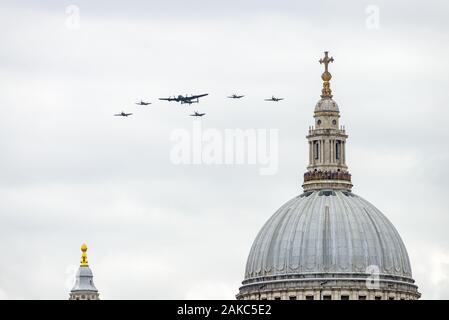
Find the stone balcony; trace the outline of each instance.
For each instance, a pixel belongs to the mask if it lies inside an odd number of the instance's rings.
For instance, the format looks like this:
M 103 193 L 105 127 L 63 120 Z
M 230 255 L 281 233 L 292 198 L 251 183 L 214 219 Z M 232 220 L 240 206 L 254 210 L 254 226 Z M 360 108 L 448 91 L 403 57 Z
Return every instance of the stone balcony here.
M 304 174 L 304 184 L 302 185 L 305 191 L 318 190 L 325 189 L 348 190 L 350 191 L 352 187 L 351 178 L 351 173 L 344 171 L 324 171 L 318 170 L 316 171 L 309 171 Z

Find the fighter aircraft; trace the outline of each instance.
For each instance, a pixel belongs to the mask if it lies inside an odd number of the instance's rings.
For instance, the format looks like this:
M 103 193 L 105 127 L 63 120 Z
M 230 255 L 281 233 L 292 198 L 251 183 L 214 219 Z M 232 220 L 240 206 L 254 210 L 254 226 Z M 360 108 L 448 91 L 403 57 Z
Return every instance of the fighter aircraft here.
M 159 98 L 159 100 L 181 102 L 181 104 L 186 104 L 199 103 L 199 98 L 209 95 L 207 93 L 205 94 L 196 95 L 186 96 L 179 95 L 176 97 L 177 96 L 165 98 Z
M 127 117 L 133 114 L 131 113 L 126 113 L 122 111 L 122 112 L 118 114 L 114 114 L 114 116 L 118 116 Z
M 196 110 L 193 115 L 192 113 L 190 116 L 199 117 L 201 117 L 205 115 L 205 113 L 198 113 Z
M 141 100 L 141 101 L 134 104 L 145 106 L 151 104 L 151 102 L 145 102 Z
M 266 99 L 264 100 L 267 101 L 272 101 L 277 102 L 281 100 L 284 100 L 284 98 L 277 98 L 274 96 L 270 97 L 272 98 Z
M 234 94 L 230 96 L 228 96 L 228 98 L 235 99 L 239 99 L 245 96 L 243 95 L 238 95 Z

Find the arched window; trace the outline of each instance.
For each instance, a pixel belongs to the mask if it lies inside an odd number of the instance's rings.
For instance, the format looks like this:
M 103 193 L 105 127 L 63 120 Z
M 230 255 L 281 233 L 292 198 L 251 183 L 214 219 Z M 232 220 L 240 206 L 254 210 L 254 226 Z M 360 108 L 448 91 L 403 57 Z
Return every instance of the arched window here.
M 339 160 L 341 156 L 341 141 L 339 140 L 336 141 L 336 146 L 335 151 L 336 159 Z
M 314 146 L 314 159 L 319 159 L 319 142 L 317 141 L 315 141 L 313 142 Z

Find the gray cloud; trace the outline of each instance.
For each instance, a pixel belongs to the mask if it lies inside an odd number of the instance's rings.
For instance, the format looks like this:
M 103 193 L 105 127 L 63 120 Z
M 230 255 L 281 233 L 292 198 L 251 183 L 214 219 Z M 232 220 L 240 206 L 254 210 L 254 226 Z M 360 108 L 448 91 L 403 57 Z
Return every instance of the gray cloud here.
M 106 2 L 77 1 L 82 18 L 79 31 L 65 28 L 65 4 L 50 1 L 38 3 L 6 3 L 0 15 L 2 46 L 0 53 L 0 169 L 0 249 L 8 259 L 0 262 L 0 298 L 68 298 L 67 269 L 78 264 L 80 242 L 87 241 L 96 283 L 103 298 L 233 298 L 242 279 L 248 251 L 260 227 L 279 206 L 298 193 L 307 158 L 306 131 L 312 120 L 313 107 L 319 97 L 321 68 L 317 62 L 325 48 L 334 56 L 332 87 L 350 138 L 348 160 L 355 184 L 354 191 L 380 208 L 396 226 L 408 248 L 417 282 L 425 298 L 447 298 L 448 218 L 446 204 L 449 152 L 444 148 L 449 135 L 446 123 L 448 113 L 447 47 L 446 2 L 379 1 L 380 29 L 368 30 L 365 26 L 367 1 L 342 5 L 327 0 L 315 4 L 286 1 L 211 2 L 207 1 L 136 2 L 127 6 Z M 170 133 L 179 128 L 192 129 L 192 119 L 186 115 L 195 108 L 208 114 L 202 121 L 204 128 L 274 128 L 280 131 L 280 168 L 275 176 L 260 176 L 255 166 L 175 166 L 169 161 Z M 188 108 L 156 101 L 159 96 L 210 92 L 199 106 Z M 263 103 L 262 99 L 273 94 L 288 98 L 280 104 Z M 237 103 L 223 98 L 234 91 L 248 95 Z M 132 104 L 142 98 L 156 102 L 146 110 Z M 117 119 L 111 115 L 122 110 L 136 113 L 130 119 Z

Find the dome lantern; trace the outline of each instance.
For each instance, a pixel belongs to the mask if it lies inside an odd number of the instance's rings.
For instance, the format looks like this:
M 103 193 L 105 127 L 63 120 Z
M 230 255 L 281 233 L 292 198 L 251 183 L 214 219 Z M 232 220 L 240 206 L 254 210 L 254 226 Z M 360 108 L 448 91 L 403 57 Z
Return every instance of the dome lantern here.
M 328 64 L 334 61 L 333 57 L 329 58 L 327 50 L 325 53 L 325 57 L 319 60 L 320 64 L 324 64 L 325 69 L 321 77 L 323 81 L 323 86 L 321 98 L 316 105 L 314 113 L 315 125 L 310 128 L 307 136 L 309 147 L 309 163 L 306 174 L 304 173 L 303 191 L 318 190 L 330 188 L 350 191 L 352 187 L 351 179 L 351 175 L 346 164 L 346 141 L 348 137 L 344 128 L 339 126 L 340 111 L 337 104 L 332 98 L 332 93 L 329 82 L 332 76 L 328 70 Z

